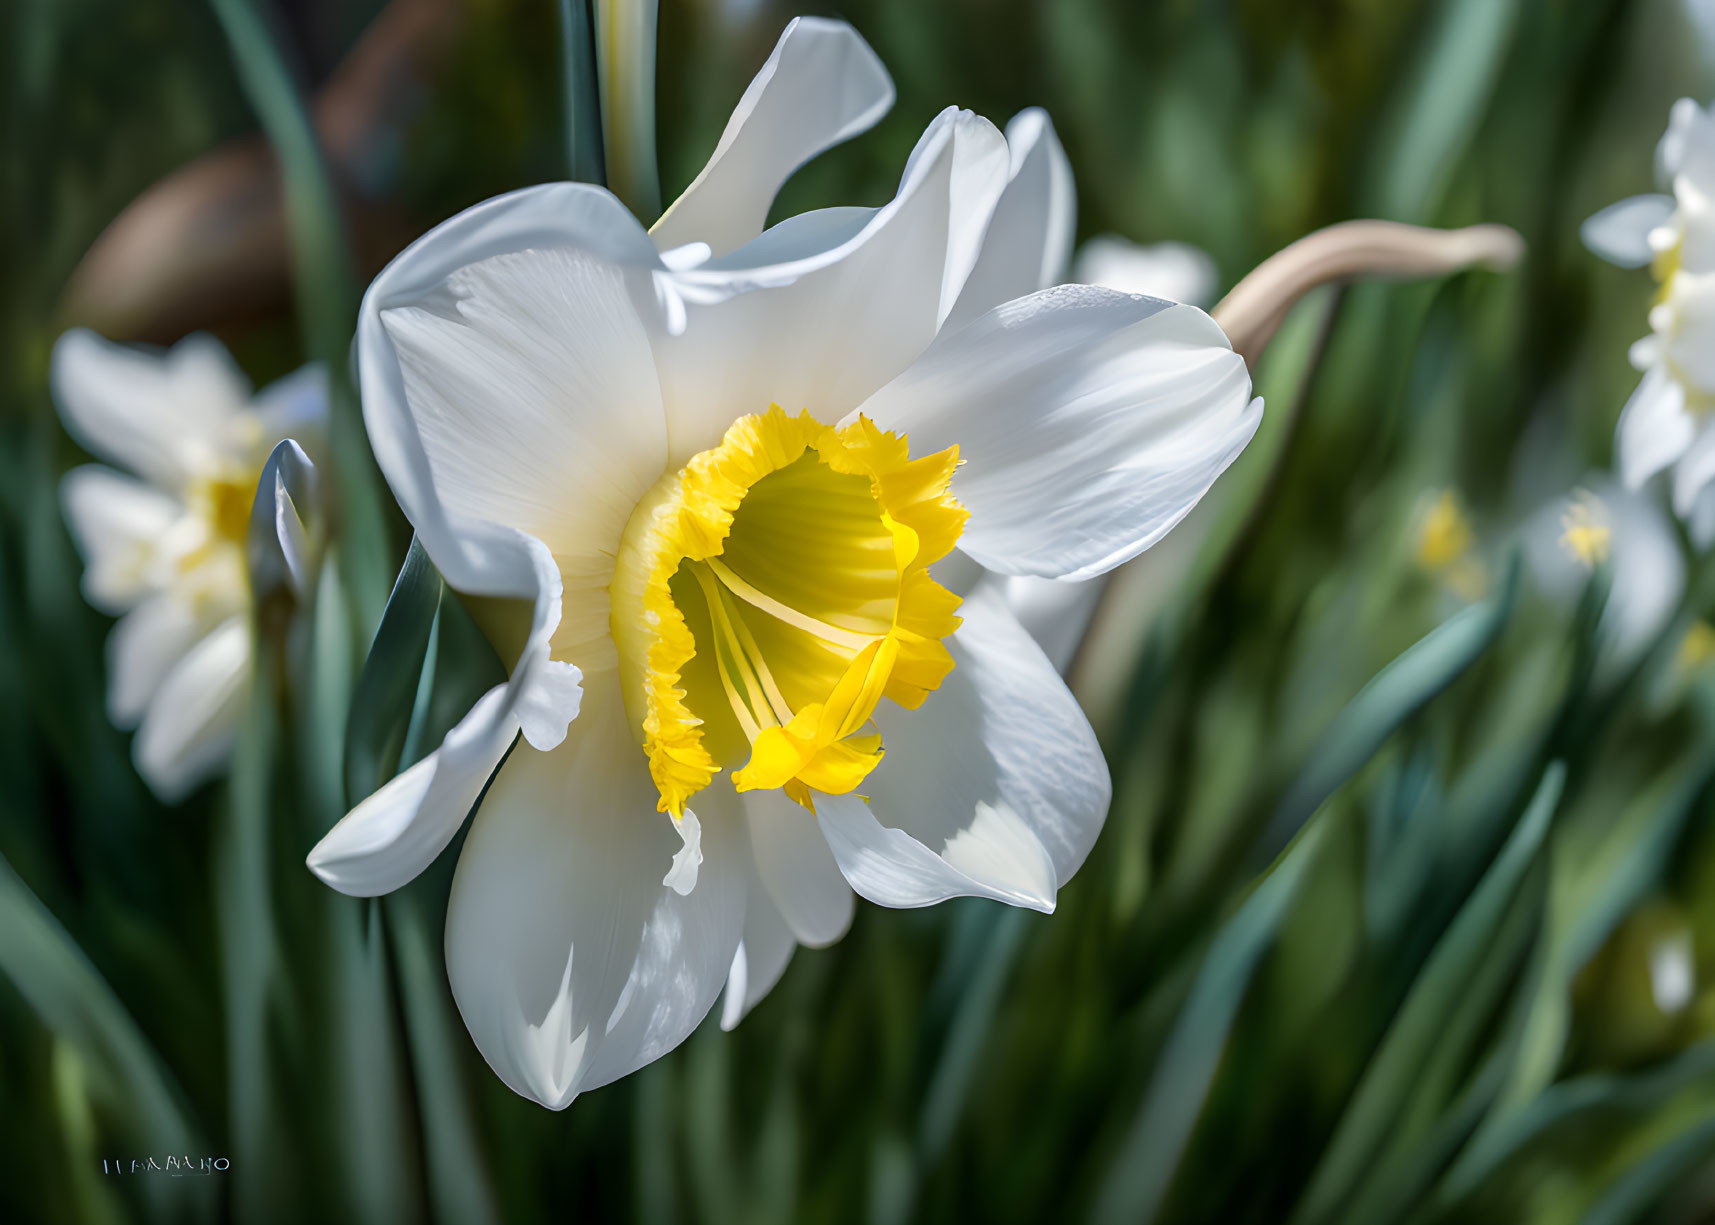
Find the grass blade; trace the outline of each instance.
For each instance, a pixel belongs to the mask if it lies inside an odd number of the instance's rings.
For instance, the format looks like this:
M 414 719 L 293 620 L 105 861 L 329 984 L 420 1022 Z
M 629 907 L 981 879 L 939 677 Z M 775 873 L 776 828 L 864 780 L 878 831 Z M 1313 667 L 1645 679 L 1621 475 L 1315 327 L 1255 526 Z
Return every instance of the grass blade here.
M 4 974 L 48 1029 L 73 1047 L 91 1071 L 90 1083 L 113 1118 L 124 1120 L 128 1139 L 145 1151 L 203 1154 L 208 1152 L 165 1065 L 116 996 L 73 939 L 19 877 L 4 858 L 0 859 L 0 973 Z M 147 1189 L 159 1219 L 212 1220 L 215 1208 L 212 1179 L 151 1179 Z
M 1437 944 L 1358 1085 L 1293 1219 L 1303 1222 L 1328 1220 L 1371 1168 L 1412 1093 L 1423 1068 L 1447 1032 L 1454 1013 L 1479 991 L 1475 989 L 1514 897 L 1543 844 L 1566 778 L 1564 766 L 1556 762 L 1545 774 L 1530 805 L 1482 881 Z

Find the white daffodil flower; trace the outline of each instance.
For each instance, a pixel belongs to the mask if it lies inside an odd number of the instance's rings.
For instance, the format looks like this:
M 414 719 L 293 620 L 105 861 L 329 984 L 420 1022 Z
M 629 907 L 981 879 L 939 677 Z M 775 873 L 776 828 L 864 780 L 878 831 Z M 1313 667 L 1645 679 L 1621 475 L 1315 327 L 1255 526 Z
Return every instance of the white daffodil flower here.
M 1657 172 L 1665 192 L 1622 200 L 1590 218 L 1583 227 L 1583 240 L 1593 252 L 1622 267 L 1650 267 L 1662 287 L 1649 316 L 1651 334 L 1633 345 L 1629 358 L 1644 375 L 1621 413 L 1617 437 L 1617 466 L 1622 479 L 1632 489 L 1671 467 L 1673 508 L 1686 521 L 1699 548 L 1715 541 L 1715 306 L 1715 117 L 1690 99 L 1681 99 L 1672 110 L 1669 127 L 1657 148 Z
M 1526 563 L 1543 593 L 1569 607 L 1580 599 L 1595 565 L 1606 560 L 1612 567 L 1611 585 L 1601 619 L 1601 668 L 1607 676 L 1633 664 L 1665 628 L 1677 609 L 1686 581 L 1685 561 L 1669 515 L 1649 495 L 1631 491 L 1605 473 L 1591 473 L 1575 491 L 1547 501 L 1526 520 L 1522 534 Z
M 63 511 L 86 564 L 82 588 L 91 605 L 120 618 L 108 641 L 109 715 L 120 728 L 137 728 L 132 752 L 140 775 L 163 801 L 173 803 L 221 768 L 232 744 L 248 683 L 252 655 L 251 596 L 245 550 L 259 477 L 272 449 L 283 437 L 318 433 L 327 400 L 322 369 L 310 366 L 256 394 L 221 345 L 208 336 L 194 335 L 164 353 L 117 346 L 86 330 L 63 334 L 52 353 L 51 384 L 65 427 L 89 452 L 127 471 L 92 463 L 72 470 L 62 481 Z
M 843 23 L 797 20 L 742 98 L 708 165 L 650 234 L 604 189 L 555 183 L 478 204 L 420 239 L 374 281 L 361 310 L 357 351 L 366 421 L 380 466 L 428 553 L 515 666 L 427 756 L 359 805 L 309 855 L 311 869 L 348 894 L 375 895 L 404 885 L 447 845 L 494 774 L 461 851 L 446 917 L 449 981 L 466 1025 L 492 1067 L 515 1091 L 555 1108 L 660 1056 L 689 1034 L 726 984 L 728 1025 L 771 988 L 797 944 L 826 945 L 845 933 L 857 894 L 891 907 L 979 895 L 1048 912 L 1104 822 L 1111 786 L 1091 729 L 1056 671 L 993 590 L 960 594 L 979 569 L 1047 577 L 1095 576 L 1149 547 L 1181 518 L 1249 440 L 1261 416 L 1243 362 L 1200 310 L 1084 286 L 1037 290 L 1064 258 L 1069 183 L 1046 117 L 1029 111 L 1002 133 L 977 115 L 950 109 L 929 125 L 888 205 L 815 211 L 761 230 L 776 189 L 801 162 L 877 121 L 894 92 L 874 53 Z

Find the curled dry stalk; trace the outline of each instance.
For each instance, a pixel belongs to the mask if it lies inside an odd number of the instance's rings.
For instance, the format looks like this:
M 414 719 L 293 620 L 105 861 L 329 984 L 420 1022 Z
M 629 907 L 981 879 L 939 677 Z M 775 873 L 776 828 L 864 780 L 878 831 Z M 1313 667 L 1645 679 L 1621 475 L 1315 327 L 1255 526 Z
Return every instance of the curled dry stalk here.
M 1287 246 L 1251 271 L 1213 308 L 1212 315 L 1227 334 L 1235 348 L 1253 368 L 1290 308 L 1306 293 L 1320 286 L 1340 281 L 1432 278 L 1478 266 L 1501 272 L 1511 268 L 1524 254 L 1523 239 L 1509 227 L 1492 223 L 1453 230 L 1443 230 L 1378 220 L 1354 220 L 1325 227 Z

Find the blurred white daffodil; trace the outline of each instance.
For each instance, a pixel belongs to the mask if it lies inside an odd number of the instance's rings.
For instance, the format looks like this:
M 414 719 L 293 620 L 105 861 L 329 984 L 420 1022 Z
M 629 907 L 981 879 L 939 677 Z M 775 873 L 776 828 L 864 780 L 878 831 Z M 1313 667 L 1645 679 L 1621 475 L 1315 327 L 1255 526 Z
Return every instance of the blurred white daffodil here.
M 348 894 L 375 895 L 404 885 L 446 847 L 494 773 L 460 854 L 447 914 L 449 983 L 471 1035 L 506 1084 L 554 1109 L 656 1058 L 685 1038 L 726 984 L 729 1026 L 775 983 L 797 943 L 823 946 L 845 933 L 856 893 L 891 907 L 976 895 L 1048 911 L 1101 828 L 1111 789 L 1092 731 L 1056 671 L 992 589 L 960 595 L 974 575 L 1095 576 L 1146 549 L 1179 521 L 1252 436 L 1260 416 L 1243 362 L 1201 310 L 1091 287 L 1042 288 L 1067 258 L 1070 177 L 1046 116 L 1026 111 L 1003 134 L 979 116 L 949 108 L 927 128 L 890 204 L 809 212 L 762 231 L 774 193 L 799 163 L 876 122 L 893 101 L 892 85 L 870 48 L 844 23 L 796 20 L 741 100 L 707 167 L 649 233 L 604 189 L 562 183 L 481 203 L 421 238 L 374 281 L 361 310 L 357 351 L 367 428 L 388 483 L 447 582 L 471 604 L 515 666 L 426 757 L 358 806 L 310 853 L 311 868 Z
M 1648 318 L 1652 333 L 1632 346 L 1630 358 L 1643 377 L 1621 413 L 1617 438 L 1617 464 L 1622 480 L 1632 489 L 1671 467 L 1673 504 L 1700 549 L 1715 541 L 1715 117 L 1690 99 L 1681 99 L 1672 110 L 1669 127 L 1656 149 L 1657 172 L 1664 193 L 1631 197 L 1597 213 L 1583 225 L 1583 240 L 1593 252 L 1624 268 L 1650 267 L 1661 287 Z
M 119 727 L 138 728 L 132 751 L 139 773 L 161 799 L 172 803 L 221 768 L 232 744 L 247 688 L 252 655 L 251 592 L 245 551 L 260 474 L 275 444 L 289 435 L 315 435 L 325 412 L 326 390 L 322 369 L 310 366 L 256 394 L 220 344 L 207 336 L 192 336 L 164 353 L 118 346 L 86 330 L 62 335 L 54 350 L 50 382 L 67 430 L 90 452 L 126 471 L 91 463 L 68 472 L 61 487 L 65 516 L 86 563 L 83 591 L 94 607 L 120 618 L 108 641 L 109 715 Z
M 1114 235 L 1099 235 L 1086 241 L 1079 249 L 1072 268 L 1072 279 L 1079 283 L 1097 285 L 1127 293 L 1141 294 L 1202 307 L 1210 303 L 1217 283 L 1217 270 L 1209 254 L 1183 242 L 1167 241 L 1145 245 Z
M 1601 664 L 1604 674 L 1614 674 L 1633 664 L 1670 622 L 1685 587 L 1686 563 L 1669 515 L 1651 496 L 1627 489 L 1606 473 L 1593 473 L 1579 487 L 1540 506 L 1526 521 L 1523 533 L 1526 562 L 1544 594 L 1570 607 L 1580 599 L 1596 565 L 1612 565 L 1612 576 L 1601 618 Z

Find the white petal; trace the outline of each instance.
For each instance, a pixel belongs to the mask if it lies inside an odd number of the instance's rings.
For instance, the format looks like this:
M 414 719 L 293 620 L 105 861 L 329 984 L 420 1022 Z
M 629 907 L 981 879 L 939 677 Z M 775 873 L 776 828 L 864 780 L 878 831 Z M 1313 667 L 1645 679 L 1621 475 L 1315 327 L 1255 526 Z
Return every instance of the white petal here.
M 703 861 L 695 890 L 683 896 L 661 883 L 681 842 L 667 816 L 659 813 L 644 756 L 629 732 L 618 695 L 611 687 L 604 689 L 559 749 L 545 754 L 520 746 L 496 777 L 464 844 L 449 901 L 446 940 L 449 980 L 464 1021 L 489 1064 L 515 1091 L 554 1109 L 564 1108 L 575 1096 L 650 1062 L 681 1042 L 705 1015 L 727 977 L 745 918 L 744 832 L 738 822 L 703 812 Z
M 1005 139 L 985 119 L 949 109 L 930 125 L 908 163 L 898 195 L 846 241 L 829 249 L 793 238 L 784 242 L 771 233 L 756 241 L 763 255 L 746 248 L 709 267 L 676 276 L 690 303 L 686 329 L 659 349 L 673 467 L 715 444 L 734 419 L 779 404 L 791 411 L 807 408 L 822 421 L 834 421 L 907 366 L 929 344 L 975 261 L 984 228 L 1007 176 Z M 831 234 L 847 228 L 856 215 L 842 211 L 831 224 L 807 223 Z M 767 262 L 783 250 L 811 252 L 795 262 Z
M 173 592 L 165 592 L 146 601 L 120 619 L 109 636 L 106 649 L 109 673 L 108 710 L 110 720 L 120 728 L 136 727 L 168 673 L 211 628 L 198 616 L 190 603 Z
M 361 802 L 316 844 L 307 859 L 308 866 L 328 885 L 352 896 L 378 896 L 405 885 L 432 862 L 451 841 L 515 738 L 518 723 L 509 710 L 507 686 L 499 685 L 488 691 L 447 735 L 440 746 Z
M 854 912 L 854 894 L 840 871 L 812 813 L 776 790 L 743 795 L 753 857 L 759 880 L 797 942 L 816 948 L 839 941 L 849 928 Z
M 1667 353 L 1678 376 L 1686 380 L 1690 386 L 1707 392 L 1715 390 L 1715 348 L 1710 342 L 1715 336 L 1715 272 L 1693 273 L 1686 270 L 1672 279 L 1668 300 L 1651 311 L 1653 324 L 1661 314 L 1667 316 Z
M 1604 260 L 1623 268 L 1637 268 L 1647 266 L 1655 256 L 1648 239 L 1650 232 L 1670 218 L 1674 210 L 1674 198 L 1661 193 L 1631 197 L 1606 207 L 1586 220 L 1579 233 L 1586 248 Z
M 1684 388 L 1663 366 L 1657 365 L 1648 370 L 1622 410 L 1617 428 L 1616 447 L 1616 464 L 1623 482 L 1630 488 L 1638 488 L 1653 475 L 1679 459 L 1690 445 L 1695 432 L 1695 420 L 1686 409 Z
M 225 457 L 230 445 L 230 429 L 249 396 L 249 386 L 221 344 L 206 335 L 193 335 L 165 353 L 116 345 L 83 328 L 62 334 L 53 350 L 50 377 L 55 399 L 68 430 L 91 452 L 128 468 L 158 486 L 171 489 Z
M 1080 248 L 1073 266 L 1072 279 L 1076 282 L 1203 307 L 1213 298 L 1218 275 L 1212 257 L 1194 246 L 1172 241 L 1142 246 L 1115 235 L 1101 235 L 1090 239 Z
M 659 475 L 660 422 L 646 356 L 637 367 L 638 295 L 653 296 L 652 274 L 662 266 L 646 233 L 607 191 L 581 184 L 550 184 L 491 199 L 447 221 L 415 242 L 380 274 L 365 295 L 358 328 L 358 364 L 366 426 L 379 463 L 396 498 L 442 574 L 461 592 L 530 597 L 538 588 L 531 559 L 515 540 L 516 530 L 547 532 L 585 512 L 591 523 L 605 523 L 649 465 Z M 394 346 L 393 331 L 404 337 L 408 359 Z M 577 449 L 586 427 L 589 446 Z
M 785 269 L 770 275 L 781 284 L 789 283 L 800 270 L 797 265 L 807 269 L 821 257 L 837 252 L 860 235 L 880 211 L 871 207 L 843 206 L 810 211 L 786 218 L 734 253 L 707 261 L 700 270 L 703 274 L 728 270 Z
M 70 530 L 87 564 L 82 583 L 85 596 L 92 605 L 108 613 L 120 613 L 164 585 L 160 554 L 163 540 L 184 511 L 177 499 L 142 482 L 97 465 L 83 465 L 66 474 L 61 486 L 62 505 Z
M 801 16 L 788 24 L 772 54 L 741 97 L 706 167 L 652 228 L 653 238 L 664 249 L 700 240 L 720 255 L 749 241 L 761 231 L 774 196 L 792 172 L 815 155 L 868 129 L 886 113 L 894 101 L 894 87 L 879 59 L 857 32 L 843 22 Z
M 1692 193 L 1708 196 L 1715 193 L 1715 116 L 1689 99 L 1681 99 L 1671 108 L 1669 129 L 1657 146 L 1657 171 L 1664 184 L 1672 187 L 1677 196 Z
M 560 620 L 560 583 L 554 560 L 540 540 L 514 533 L 513 538 L 532 570 L 537 592 L 532 604 L 529 635 L 507 683 L 490 689 L 447 734 L 440 746 L 361 802 L 312 849 L 307 863 L 325 882 L 348 894 L 372 897 L 402 886 L 423 870 L 451 840 L 516 736 L 542 752 L 559 746 L 581 710 L 583 673 L 576 666 L 548 657 L 553 633 Z
M 440 503 L 453 518 L 505 525 L 538 537 L 558 555 L 613 554 L 630 512 L 665 468 L 666 436 L 647 328 L 632 304 L 639 276 L 585 250 L 564 246 L 498 255 L 451 272 L 438 290 L 408 305 L 385 306 L 378 315 L 402 371 L 410 422 Z M 439 563 L 428 535 L 424 544 Z
M 1715 421 L 1701 423 L 1694 438 L 1673 469 L 1673 504 L 1675 512 L 1683 519 L 1690 516 L 1702 491 L 1715 481 Z
M 1658 183 L 1665 188 L 1671 186 L 1685 159 L 1686 149 L 1695 129 L 1703 123 L 1705 118 L 1702 108 L 1692 98 L 1679 98 L 1671 108 L 1669 124 L 1657 146 L 1655 154 L 1655 167 Z
M 865 784 L 869 805 L 853 796 L 817 797 L 817 813 L 839 866 L 858 893 L 879 904 L 905 907 L 931 904 L 955 896 L 984 896 L 1045 911 L 1052 911 L 1056 892 L 1081 865 L 1105 819 L 1111 791 L 1108 772 L 1091 728 L 1058 674 L 992 589 L 978 589 L 960 610 L 965 622 L 950 642 L 956 668 L 918 712 L 903 711 L 885 704 L 875 714 L 887 755 Z
M 1605 506 L 1612 532 L 1611 551 L 1613 571 L 1609 600 L 1601 622 L 1611 650 L 1628 660 L 1634 658 L 1657 638 L 1678 607 L 1685 583 L 1685 559 L 1677 535 L 1654 497 L 1624 490 L 1610 479 L 1589 486 Z
M 918 362 L 859 408 L 881 426 L 909 433 L 915 454 L 958 445 L 962 462 L 952 490 L 972 514 L 959 547 L 991 569 L 1010 574 L 1087 579 L 1144 551 L 1183 518 L 1248 442 L 1261 419 L 1261 401 L 1251 401 L 1249 372 L 1212 319 L 1197 309 L 1085 286 L 1065 286 L 1006 304 L 937 342 Z
M 753 878 L 747 897 L 743 936 L 734 956 L 725 987 L 720 1025 L 724 1031 L 731 1031 L 755 1005 L 771 991 L 783 974 L 796 947 L 793 934 L 758 881 Z
M 957 328 L 1000 304 L 1061 282 L 1065 278 L 1076 222 L 1076 198 L 1070 165 L 1046 111 L 1032 107 L 1016 115 L 1005 130 L 1010 159 L 1009 180 L 994 209 L 976 264 L 944 326 Z
M 133 755 L 140 774 L 159 798 L 172 804 L 220 769 L 230 752 L 249 689 L 251 658 L 251 629 L 245 618 L 232 618 L 203 639 L 167 674 L 148 708 L 134 740 Z
M 1078 581 L 1047 579 L 1030 576 L 996 576 L 988 580 L 1000 584 L 1008 607 L 1021 624 L 1031 635 L 1057 670 L 1064 674 L 1072 661 L 1090 623 L 1107 581 L 1107 576 Z

